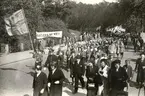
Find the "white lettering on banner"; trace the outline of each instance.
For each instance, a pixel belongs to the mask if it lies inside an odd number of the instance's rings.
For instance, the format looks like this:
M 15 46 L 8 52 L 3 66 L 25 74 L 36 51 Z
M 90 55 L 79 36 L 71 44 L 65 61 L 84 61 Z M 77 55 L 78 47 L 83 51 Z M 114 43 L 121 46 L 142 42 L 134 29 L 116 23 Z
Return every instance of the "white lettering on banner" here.
M 50 37 L 62 38 L 62 31 L 55 31 L 51 32 L 36 32 L 36 36 L 38 40 L 39 39 Z

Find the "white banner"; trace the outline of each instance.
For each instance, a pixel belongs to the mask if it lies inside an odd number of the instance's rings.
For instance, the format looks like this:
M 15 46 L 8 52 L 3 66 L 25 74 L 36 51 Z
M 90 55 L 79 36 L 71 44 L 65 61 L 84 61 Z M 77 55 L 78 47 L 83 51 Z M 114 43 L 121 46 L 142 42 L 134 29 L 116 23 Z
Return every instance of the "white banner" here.
M 55 31 L 51 32 L 36 32 L 36 36 L 38 40 L 39 39 L 50 37 L 62 38 L 62 31 Z
M 9 17 L 5 17 L 4 21 L 5 20 L 6 29 L 8 34 L 9 35 L 11 36 L 16 35 L 21 35 L 29 32 L 25 17 L 23 9 L 21 9 L 17 11 L 10 16 Z

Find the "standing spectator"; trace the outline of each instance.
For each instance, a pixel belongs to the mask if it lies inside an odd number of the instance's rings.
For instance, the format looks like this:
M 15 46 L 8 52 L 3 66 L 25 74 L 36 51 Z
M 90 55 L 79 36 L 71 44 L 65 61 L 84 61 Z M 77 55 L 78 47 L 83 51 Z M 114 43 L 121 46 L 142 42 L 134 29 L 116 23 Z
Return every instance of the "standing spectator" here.
M 48 86 L 50 90 L 50 96 L 62 96 L 62 90 L 63 82 L 65 78 L 64 74 L 63 73 L 60 69 L 57 68 L 57 62 L 55 61 L 53 61 L 50 66 L 51 66 L 51 70 L 53 70 L 49 73 L 48 80 Z
M 145 75 L 144 77 L 145 71 L 145 54 L 143 53 L 142 52 L 140 56 L 141 56 L 138 60 L 137 58 L 135 70 L 137 71 L 137 82 L 139 85 L 140 87 L 142 85 L 145 79 Z
M 42 67 L 38 65 L 37 64 L 36 70 L 36 74 L 34 75 L 33 86 L 33 96 L 48 96 L 47 87 L 47 78 L 46 74 L 41 71 Z

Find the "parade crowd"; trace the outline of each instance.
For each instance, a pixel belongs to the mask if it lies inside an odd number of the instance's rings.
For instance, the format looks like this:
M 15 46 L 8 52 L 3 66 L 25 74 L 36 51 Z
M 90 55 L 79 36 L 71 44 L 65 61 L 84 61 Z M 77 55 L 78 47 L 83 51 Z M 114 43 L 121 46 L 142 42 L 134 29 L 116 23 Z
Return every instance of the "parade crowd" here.
M 54 49 L 52 48 L 49 49 L 49 53 L 46 61 L 44 65 L 42 64 L 43 58 L 41 54 L 43 54 L 38 50 L 36 50 L 36 54 L 35 54 L 34 58 L 36 58 L 35 67 L 36 73 L 34 77 L 33 85 L 34 93 L 33 91 L 33 96 L 62 96 L 62 90 L 63 84 L 66 80 L 65 76 L 62 70 L 62 66 L 64 66 L 64 64 L 67 71 L 70 75 L 71 81 L 68 83 L 73 86 L 72 94 L 77 94 L 79 87 L 80 89 L 79 85 L 80 83 L 82 89 L 86 88 L 87 90 L 87 96 L 117 96 L 117 94 L 127 94 L 122 96 L 127 96 L 128 92 L 127 92 L 129 84 L 129 83 L 132 79 L 133 75 L 133 70 L 130 64 L 130 59 L 126 59 L 124 63 L 121 61 L 125 52 L 127 44 L 127 39 L 125 42 L 123 38 L 100 38 L 98 39 L 91 39 L 82 41 L 78 43 L 72 43 L 66 44 L 67 48 L 67 50 L 61 50 L 61 47 L 56 54 Z M 135 70 L 138 72 L 137 80 L 138 84 L 142 85 L 143 84 L 144 76 L 145 57 L 144 53 L 141 53 L 141 57 L 137 61 Z M 45 70 L 48 69 L 49 73 L 48 78 L 47 75 L 41 70 Z M 83 77 L 87 77 L 87 81 L 85 82 Z

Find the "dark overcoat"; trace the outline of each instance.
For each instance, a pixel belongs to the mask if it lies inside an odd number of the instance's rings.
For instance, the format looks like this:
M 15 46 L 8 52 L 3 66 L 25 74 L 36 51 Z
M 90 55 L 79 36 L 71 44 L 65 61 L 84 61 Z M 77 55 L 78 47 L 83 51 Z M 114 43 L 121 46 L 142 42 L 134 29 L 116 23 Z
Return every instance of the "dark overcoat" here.
M 70 59 L 69 69 L 70 67 L 70 76 L 71 78 L 74 74 L 73 75 L 75 68 L 74 70 L 74 65 L 76 60 L 75 56 L 74 59 L 72 56 Z
M 145 66 L 145 59 L 142 61 L 140 57 L 138 60 L 137 58 L 135 70 L 139 71 L 137 73 L 137 82 L 140 83 L 138 82 L 143 82 L 145 79 L 145 74 L 144 76 L 145 72 L 145 69 L 143 69 L 143 66 Z
M 35 74 L 33 82 L 33 87 L 34 91 L 33 92 L 33 96 L 48 96 L 47 85 L 47 77 L 45 73 L 41 72 L 39 76 L 37 78 L 37 74 Z M 40 94 L 41 89 L 45 88 L 43 89 L 45 89 L 44 93 L 42 94 Z
M 87 66 L 86 70 L 87 84 L 88 85 L 88 83 L 95 83 L 96 90 L 97 88 L 98 90 L 98 85 L 101 85 L 102 83 L 101 77 L 98 73 L 99 68 L 96 66 L 90 67 L 92 66 Z M 87 90 L 88 88 L 88 87 L 87 85 Z
M 62 91 L 63 81 L 65 78 L 64 74 L 63 73 L 60 69 L 57 68 L 53 74 L 52 73 L 51 71 L 48 77 L 48 83 L 50 83 L 51 84 L 50 89 L 50 96 L 62 96 Z M 59 84 L 55 84 L 56 80 L 57 81 L 61 82 Z
M 110 76 L 111 75 L 110 77 L 109 75 L 111 85 L 110 87 L 113 89 L 118 90 L 122 91 L 120 90 L 124 89 L 125 86 L 126 88 L 126 82 L 128 78 L 127 72 L 126 72 L 124 68 L 120 67 L 117 72 L 116 69 L 111 70 Z
M 79 63 L 79 65 L 77 61 L 75 61 L 73 68 L 74 69 L 73 74 L 74 76 L 78 75 L 76 76 L 83 76 L 85 72 L 85 59 L 82 57 Z

